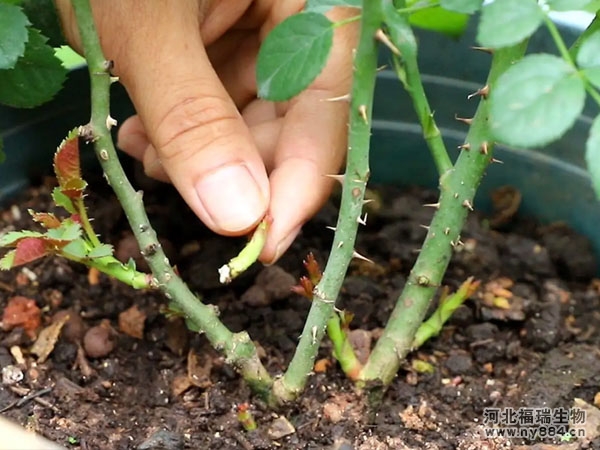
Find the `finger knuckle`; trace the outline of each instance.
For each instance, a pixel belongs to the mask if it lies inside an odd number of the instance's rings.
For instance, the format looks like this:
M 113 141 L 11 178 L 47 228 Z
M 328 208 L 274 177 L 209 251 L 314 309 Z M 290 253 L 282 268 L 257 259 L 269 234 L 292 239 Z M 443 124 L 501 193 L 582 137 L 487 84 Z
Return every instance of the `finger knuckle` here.
M 225 100 L 215 96 L 199 96 L 183 98 L 171 107 L 158 123 L 156 130 L 156 144 L 163 159 L 178 159 L 185 158 L 195 152 L 214 145 L 216 142 L 228 138 L 235 126 L 235 122 L 239 120 L 239 115 L 231 112 L 233 108 Z

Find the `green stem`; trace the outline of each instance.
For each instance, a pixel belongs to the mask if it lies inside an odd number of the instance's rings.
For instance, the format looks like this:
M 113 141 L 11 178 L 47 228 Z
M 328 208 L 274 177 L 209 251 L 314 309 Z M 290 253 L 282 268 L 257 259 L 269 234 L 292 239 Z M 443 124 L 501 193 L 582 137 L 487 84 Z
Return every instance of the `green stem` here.
M 351 380 L 356 380 L 358 377 L 362 368 L 362 365 L 356 356 L 356 354 L 348 338 L 346 329 L 341 327 L 341 320 L 339 315 L 334 313 L 329 320 L 327 324 L 327 333 L 334 346 L 334 356 L 340 365 L 343 371 L 348 377 Z
M 79 215 L 83 229 L 84 230 L 89 241 L 94 247 L 98 247 L 102 245 L 91 224 L 87 213 L 87 209 L 82 198 L 77 198 L 75 207 Z
M 410 274 L 382 335 L 373 350 L 361 376 L 362 382 L 377 381 L 387 386 L 393 379 L 406 355 L 411 351 L 414 337 L 423 319 L 432 298 L 442 279 L 452 255 L 453 248 L 459 240 L 461 231 L 473 202 L 474 195 L 492 156 L 492 139 L 488 124 L 488 101 L 482 97 L 466 139 L 472 150 L 461 152 L 454 168 L 440 178 L 440 196 L 439 205 L 418 258 Z M 526 42 L 518 45 L 497 50 L 494 54 L 487 83 L 492 90 L 498 76 L 523 56 L 526 46 Z
M 94 268 L 101 272 L 106 274 L 136 289 L 144 289 L 153 288 L 152 283 L 152 275 L 137 271 L 131 267 L 124 264 L 112 256 L 108 256 L 97 258 L 84 259 L 76 257 L 62 251 L 60 255 L 68 260 Z
M 151 269 L 156 282 L 168 299 L 173 299 L 190 320 L 199 326 L 213 346 L 225 354 L 228 362 L 234 365 L 254 390 L 265 398 L 269 397 L 272 380 L 258 357 L 255 346 L 246 332 L 231 333 L 218 318 L 218 312 L 215 307 L 203 304 L 189 289 L 174 271 L 167 259 L 149 222 L 142 200 L 142 193 L 134 190 L 127 178 L 119 161 L 108 126 L 110 116 L 109 105 L 109 90 L 111 82 L 108 63 L 103 55 L 93 19 L 89 0 L 72 0 L 74 10 L 90 75 L 92 112 L 90 124 L 85 127 L 84 135 L 90 140 L 94 141 L 96 153 L 106 176 L 124 210 L 134 234 Z
M 574 60 L 567 47 L 558 29 L 555 24 L 550 17 L 546 15 L 544 20 L 547 28 L 549 31 L 562 58 L 566 61 L 572 66 L 575 67 Z
M 479 282 L 473 282 L 473 278 L 471 277 L 461 285 L 457 292 L 441 299 L 439 305 L 429 319 L 428 319 L 420 325 L 415 335 L 412 345 L 413 350 L 419 348 L 426 342 L 433 337 L 437 336 L 441 331 L 444 325 L 458 308 L 472 295 L 479 285 Z
M 406 18 L 392 10 L 386 13 L 386 22 L 391 42 L 399 51 L 400 55 L 394 55 L 394 65 L 398 76 L 412 100 L 414 109 L 422 127 L 424 137 L 435 163 L 440 176 L 452 168 L 452 164 L 439 129 L 435 123 L 434 116 L 425 93 L 418 65 L 417 54 L 417 43 L 411 28 Z
M 373 98 L 377 65 L 377 43 L 374 37 L 382 22 L 382 3 L 391 3 L 391 0 L 369 0 L 363 2 L 360 36 L 355 58 L 350 110 L 347 160 L 342 192 L 342 198 L 333 245 L 322 279 L 316 287 L 308 316 L 297 349 L 284 376 L 276 381 L 273 387 L 274 395 L 283 402 L 293 400 L 302 390 L 313 367 L 315 358 L 329 320 L 350 261 L 354 254 L 354 246 L 359 218 L 363 208 L 364 193 L 369 173 L 369 161 L 368 161 Z

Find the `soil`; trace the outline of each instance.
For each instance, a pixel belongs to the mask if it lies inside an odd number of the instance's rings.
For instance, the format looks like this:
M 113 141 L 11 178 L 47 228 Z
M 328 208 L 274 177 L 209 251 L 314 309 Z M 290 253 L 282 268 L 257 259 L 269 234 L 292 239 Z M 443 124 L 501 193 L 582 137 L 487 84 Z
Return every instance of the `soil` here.
M 0 273 L 0 312 L 15 295 L 34 300 L 41 311 L 42 328 L 68 311 L 71 317 L 44 363 L 29 351 L 35 338 L 20 327 L 0 332 L 0 365 L 23 373 L 23 379 L 12 384 L 7 374 L 0 389 L 1 414 L 72 449 L 334 449 L 341 450 L 428 449 L 493 450 L 509 448 L 550 449 L 600 448 L 598 422 L 600 398 L 600 281 L 595 279 L 597 264 L 588 241 L 561 224 L 541 226 L 514 213 L 516 209 L 510 201 L 508 208 L 489 217 L 472 213 L 443 283 L 454 290 L 471 275 L 482 282 L 479 292 L 458 309 L 440 334 L 411 355 L 388 390 L 379 409 L 371 411 L 332 359 L 330 342 L 323 342 L 315 371 L 299 401 L 279 411 L 272 411 L 259 401 L 202 336 L 186 330 L 181 319 L 165 315 L 166 300 L 157 292 L 139 291 L 59 258 L 48 258 L 23 269 Z M 246 329 L 259 344 L 263 361 L 272 374 L 280 373 L 290 360 L 310 302 L 289 290 L 303 272 L 302 261 L 310 251 L 324 264 L 333 234 L 324 228 L 335 223 L 336 207 L 329 203 L 310 223 L 277 265 L 266 267 L 257 265 L 227 288 L 219 285 L 216 269 L 241 248 L 244 240 L 218 237 L 203 228 L 171 189 L 138 177 L 138 184 L 145 188 L 149 214 L 185 281 L 208 302 L 218 305 L 223 321 L 234 331 Z M 356 249 L 375 262 L 353 261 L 337 306 L 353 313 L 353 337 L 358 342 L 377 338 L 387 319 L 415 258 L 432 210 L 421 205 L 436 202 L 436 193 L 417 189 L 377 189 L 366 227 L 361 227 Z M 481 434 L 488 408 L 571 408 L 575 405 L 586 411 L 586 437 L 574 440 L 563 439 L 487 439 Z M 138 256 L 119 206 L 98 180 L 91 185 L 88 203 L 97 233 L 117 248 L 120 257 Z M 27 209 L 52 212 L 50 180 L 43 180 L 0 214 L 0 230 L 32 228 Z M 258 426 L 255 431 L 245 431 L 236 413 L 236 406 L 247 402 Z M 85 330 L 95 329 L 82 340 Z

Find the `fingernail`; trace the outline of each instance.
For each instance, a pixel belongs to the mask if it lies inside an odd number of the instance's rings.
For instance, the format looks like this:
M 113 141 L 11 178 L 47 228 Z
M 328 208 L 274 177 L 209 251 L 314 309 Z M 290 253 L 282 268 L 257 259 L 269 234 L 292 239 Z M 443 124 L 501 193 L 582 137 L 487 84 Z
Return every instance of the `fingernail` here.
M 204 175 L 196 185 L 196 192 L 204 208 L 217 228 L 230 232 L 236 232 L 248 229 L 263 216 L 267 206 L 267 202 L 258 185 L 246 166 L 242 164 L 222 166 Z
M 272 261 L 265 265 L 271 265 L 275 263 L 288 249 L 296 238 L 300 231 L 302 227 L 300 226 L 291 231 L 289 234 L 278 243 L 275 249 L 275 255 Z

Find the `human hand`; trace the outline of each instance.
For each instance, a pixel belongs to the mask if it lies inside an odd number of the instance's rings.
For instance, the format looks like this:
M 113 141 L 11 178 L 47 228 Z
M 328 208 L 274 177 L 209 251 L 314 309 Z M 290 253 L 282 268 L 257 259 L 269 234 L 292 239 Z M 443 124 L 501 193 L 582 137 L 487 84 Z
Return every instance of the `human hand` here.
M 260 42 L 275 25 L 303 8 L 304 0 L 179 0 L 175 3 L 164 0 L 103 0 L 91 2 L 105 57 L 114 63 L 114 72 L 126 88 L 139 114 L 124 122 L 119 131 L 118 144 L 121 149 L 143 162 L 147 174 L 160 180 L 172 182 L 187 203 L 203 222 L 214 231 L 226 235 L 246 234 L 269 212 L 273 220 L 260 260 L 269 263 L 276 261 L 291 244 L 303 225 L 328 198 L 333 181 L 324 174 L 337 173 L 345 156 L 348 109 L 348 103 L 322 101 L 349 93 L 352 75 L 352 51 L 356 38 L 355 24 L 336 29 L 333 48 L 326 68 L 308 89 L 290 101 L 276 104 L 256 98 L 255 64 Z M 80 42 L 69 0 L 56 0 L 66 37 L 80 51 Z M 354 14 L 349 9 L 337 8 L 328 13 L 331 20 L 340 20 Z

